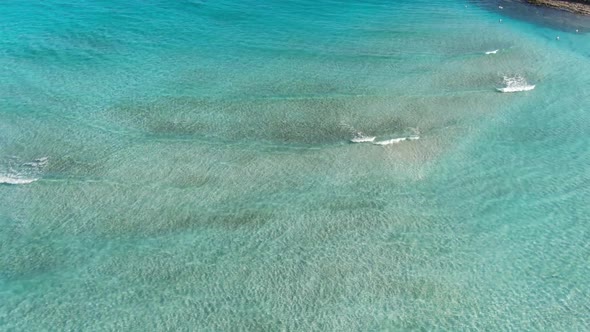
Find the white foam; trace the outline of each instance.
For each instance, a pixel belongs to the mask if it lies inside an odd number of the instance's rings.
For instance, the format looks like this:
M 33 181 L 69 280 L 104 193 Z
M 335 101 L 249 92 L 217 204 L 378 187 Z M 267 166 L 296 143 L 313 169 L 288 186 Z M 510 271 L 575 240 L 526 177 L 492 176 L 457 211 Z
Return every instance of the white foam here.
M 512 77 L 504 76 L 503 81 L 505 87 L 501 88 L 497 88 L 497 91 L 504 93 L 508 93 L 525 91 L 529 91 L 534 89 L 536 85 L 529 85 L 525 78 L 517 75 Z
M 400 143 L 404 141 L 417 140 L 419 139 L 419 136 L 416 136 L 414 135 L 412 136 L 397 138 L 386 140 L 375 142 L 374 143 L 374 144 L 379 145 L 387 145 L 396 144 Z
M 350 142 L 355 143 L 363 143 L 372 142 L 377 138 L 373 136 L 360 136 L 351 139 Z
M 43 157 L 34 160 L 31 162 L 24 163 L 23 166 L 34 167 L 43 167 L 47 165 L 49 157 Z
M 38 180 L 38 179 L 35 178 L 31 179 L 22 178 L 13 176 L 10 176 L 0 175 L 0 184 L 9 184 L 13 185 L 24 184 L 29 184 Z
M 0 160 L 0 184 L 19 185 L 33 183 L 39 179 L 44 168 L 49 163 L 49 157 L 40 157 L 28 162 L 21 162 L 18 157 L 10 157 L 7 162 Z
M 498 49 L 491 51 L 486 51 L 485 53 L 486 55 L 495 54 L 500 50 Z
M 534 89 L 535 87 L 535 85 L 527 85 L 525 86 L 513 87 L 497 88 L 497 91 L 504 93 L 520 92 L 525 91 L 529 91 Z

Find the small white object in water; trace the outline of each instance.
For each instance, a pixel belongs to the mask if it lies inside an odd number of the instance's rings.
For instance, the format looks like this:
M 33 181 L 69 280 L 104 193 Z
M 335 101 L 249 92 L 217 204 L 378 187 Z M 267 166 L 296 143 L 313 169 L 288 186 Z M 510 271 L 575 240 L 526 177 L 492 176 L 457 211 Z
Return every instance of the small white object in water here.
M 491 51 L 486 51 L 485 53 L 486 55 L 495 54 L 500 50 L 498 49 Z
M 560 40 L 560 37 L 558 36 L 557 35 L 556 40 Z
M 503 9 L 503 6 L 500 6 L 497 8 L 502 9 Z

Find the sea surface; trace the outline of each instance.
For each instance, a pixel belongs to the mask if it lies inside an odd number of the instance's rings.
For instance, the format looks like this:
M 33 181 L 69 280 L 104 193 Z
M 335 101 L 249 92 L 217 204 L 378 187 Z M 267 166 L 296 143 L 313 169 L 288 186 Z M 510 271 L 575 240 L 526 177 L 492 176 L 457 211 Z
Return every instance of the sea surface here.
M 403 331 L 407 330 L 490 331 L 590 331 L 590 19 L 507 2 L 457 1 L 177 0 L 3 0 L 0 4 L 0 330 L 5 331 L 230 331 Z

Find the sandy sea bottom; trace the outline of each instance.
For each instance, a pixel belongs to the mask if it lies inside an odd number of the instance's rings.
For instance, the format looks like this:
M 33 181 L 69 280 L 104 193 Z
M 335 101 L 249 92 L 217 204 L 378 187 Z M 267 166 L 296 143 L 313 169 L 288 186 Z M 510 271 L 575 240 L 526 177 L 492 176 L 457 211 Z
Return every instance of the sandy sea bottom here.
M 245 0 L 236 2 L 162 1 L 135 3 L 54 0 L 36 4 L 9 2 L 0 6 L 7 25 L 0 53 L 0 191 L 0 330 L 9 330 L 358 330 L 590 330 L 589 128 L 590 43 L 585 31 L 575 33 L 568 25 L 546 26 L 515 19 L 508 4 L 502 11 L 487 11 L 477 4 L 457 1 L 429 2 L 271 2 L 263 5 Z M 364 135 L 392 144 L 350 143 L 351 139 Z M 535 86 L 534 90 L 501 94 L 497 88 Z

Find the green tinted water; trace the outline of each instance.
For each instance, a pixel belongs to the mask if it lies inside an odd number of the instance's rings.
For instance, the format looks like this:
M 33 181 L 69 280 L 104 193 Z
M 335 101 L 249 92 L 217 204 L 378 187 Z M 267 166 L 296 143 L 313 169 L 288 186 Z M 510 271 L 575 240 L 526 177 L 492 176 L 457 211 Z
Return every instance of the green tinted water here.
M 0 7 L 5 24 L 0 55 L 0 204 L 0 330 L 431 330 L 584 330 L 590 327 L 589 274 L 589 124 L 590 43 L 587 35 L 524 22 L 462 2 L 354 3 L 336 1 L 285 3 L 169 1 L 81 2 L 51 1 L 35 4 L 10 1 Z M 419 139 L 384 146 L 349 143 L 358 131 L 379 141 L 418 134 Z M 510 94 L 497 92 L 507 78 L 518 77 L 537 87 L 532 91 Z

